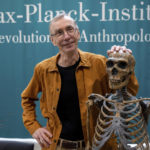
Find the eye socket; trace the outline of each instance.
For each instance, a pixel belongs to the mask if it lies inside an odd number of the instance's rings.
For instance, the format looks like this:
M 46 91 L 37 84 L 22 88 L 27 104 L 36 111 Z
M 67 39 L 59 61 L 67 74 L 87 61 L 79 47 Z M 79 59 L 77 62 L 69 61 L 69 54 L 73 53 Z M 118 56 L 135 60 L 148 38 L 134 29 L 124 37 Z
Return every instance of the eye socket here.
M 107 68 L 113 67 L 114 66 L 114 62 L 112 60 L 108 60 L 106 63 Z
M 123 61 L 121 61 L 118 63 L 118 67 L 122 69 L 125 69 L 127 66 L 127 62 Z

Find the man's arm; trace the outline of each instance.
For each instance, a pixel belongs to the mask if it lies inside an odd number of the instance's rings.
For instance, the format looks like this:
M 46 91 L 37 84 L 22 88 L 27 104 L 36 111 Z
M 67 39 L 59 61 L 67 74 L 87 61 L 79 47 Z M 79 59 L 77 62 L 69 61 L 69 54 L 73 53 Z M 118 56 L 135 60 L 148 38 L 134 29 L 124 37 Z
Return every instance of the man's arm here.
M 127 86 L 128 92 L 135 96 L 136 96 L 136 95 L 138 92 L 139 86 L 138 82 L 134 73 L 131 75 L 131 76 L 130 80 Z
M 39 68 L 35 67 L 34 73 L 32 78 L 25 90 L 23 91 L 21 95 L 22 99 L 22 103 L 23 113 L 22 118 L 23 116 L 23 122 L 25 126 L 30 133 L 32 135 L 35 131 L 37 129 L 41 126 L 36 119 L 35 105 L 35 101 L 38 100 L 37 94 L 38 96 L 38 94 L 41 90 L 40 82 L 37 69 Z
M 40 81 L 39 72 L 39 66 L 36 66 L 34 72 L 33 76 L 26 89 L 22 92 L 21 97 L 22 97 L 22 101 L 23 115 L 22 114 L 24 125 L 30 133 L 32 136 L 32 137 L 36 139 L 41 146 L 42 147 L 49 147 L 50 143 L 51 145 L 51 140 L 49 139 L 53 136 L 52 135 L 45 127 L 42 127 L 36 119 L 35 102 L 38 98 L 37 96 L 40 91 L 42 90 Z

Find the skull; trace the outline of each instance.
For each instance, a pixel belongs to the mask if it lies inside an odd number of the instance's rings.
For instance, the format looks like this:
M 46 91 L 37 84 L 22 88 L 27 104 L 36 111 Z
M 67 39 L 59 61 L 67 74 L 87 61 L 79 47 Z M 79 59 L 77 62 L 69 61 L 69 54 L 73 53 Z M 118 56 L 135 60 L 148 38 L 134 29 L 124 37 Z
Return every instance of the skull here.
M 120 51 L 118 52 L 114 52 L 110 54 L 106 63 L 106 70 L 108 74 L 109 78 L 109 87 L 112 89 L 120 89 L 126 86 L 127 86 L 128 83 L 131 75 L 134 70 L 135 63 L 135 59 L 134 59 L 133 55 L 127 52 L 123 53 L 125 52 Z

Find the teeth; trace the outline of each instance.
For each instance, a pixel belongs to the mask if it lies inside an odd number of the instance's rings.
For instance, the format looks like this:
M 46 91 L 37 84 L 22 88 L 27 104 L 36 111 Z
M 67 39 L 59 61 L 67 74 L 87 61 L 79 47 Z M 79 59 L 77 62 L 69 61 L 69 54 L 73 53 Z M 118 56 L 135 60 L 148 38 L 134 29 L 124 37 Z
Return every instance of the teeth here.
M 110 81 L 113 83 L 120 83 L 122 81 L 120 80 L 111 79 Z

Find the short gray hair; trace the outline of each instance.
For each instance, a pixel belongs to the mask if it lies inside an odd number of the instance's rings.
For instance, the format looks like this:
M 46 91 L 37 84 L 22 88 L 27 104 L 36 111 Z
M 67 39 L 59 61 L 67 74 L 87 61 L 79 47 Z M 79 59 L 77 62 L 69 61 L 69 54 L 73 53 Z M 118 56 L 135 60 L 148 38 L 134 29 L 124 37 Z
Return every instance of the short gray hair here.
M 49 27 L 49 31 L 51 34 L 51 25 L 55 22 L 56 22 L 61 19 L 66 17 L 73 21 L 75 25 L 76 28 L 79 29 L 77 23 L 76 22 L 72 17 L 65 13 L 62 13 L 58 15 L 53 18 L 50 23 Z

